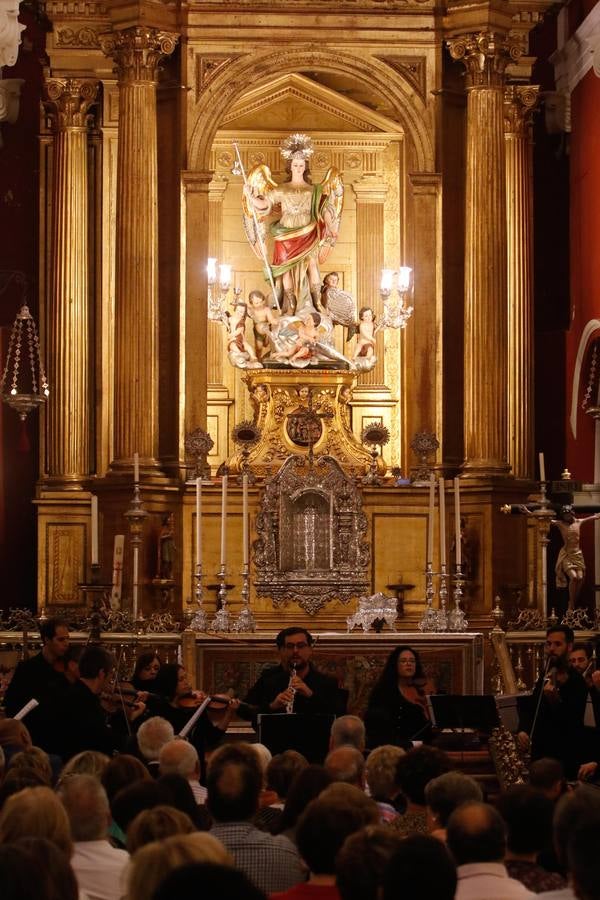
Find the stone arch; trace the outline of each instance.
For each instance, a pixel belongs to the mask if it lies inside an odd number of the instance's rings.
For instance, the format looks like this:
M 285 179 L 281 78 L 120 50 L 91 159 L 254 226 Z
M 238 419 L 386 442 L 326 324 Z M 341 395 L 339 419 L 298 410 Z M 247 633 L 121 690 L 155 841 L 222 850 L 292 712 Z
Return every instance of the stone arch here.
M 190 139 L 188 169 L 206 171 L 209 167 L 210 152 L 214 138 L 226 109 L 243 95 L 249 85 L 257 85 L 276 75 L 280 75 L 306 68 L 357 76 L 376 90 L 392 104 L 399 124 L 403 127 L 414 162 L 413 171 L 429 172 L 434 170 L 434 151 L 432 137 L 427 122 L 429 117 L 426 106 L 407 81 L 386 63 L 375 58 L 363 59 L 347 53 L 309 48 L 244 55 L 221 66 L 207 85 L 195 108 L 196 119 Z

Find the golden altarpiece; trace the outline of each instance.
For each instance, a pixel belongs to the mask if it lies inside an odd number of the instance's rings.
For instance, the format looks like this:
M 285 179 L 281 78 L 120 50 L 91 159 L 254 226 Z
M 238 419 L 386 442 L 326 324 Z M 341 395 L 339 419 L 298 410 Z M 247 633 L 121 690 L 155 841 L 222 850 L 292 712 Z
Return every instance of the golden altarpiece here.
M 130 599 L 134 572 L 125 512 L 131 504 L 134 454 L 139 454 L 141 500 L 146 511 L 138 559 L 139 605 L 147 614 L 167 603 L 179 611 L 193 593 L 196 556 L 195 498 L 184 450 L 186 435 L 200 427 L 211 433 L 211 481 L 202 487 L 202 561 L 206 586 L 219 568 L 221 513 L 219 465 L 237 458 L 231 435 L 234 425 L 257 418 L 257 390 L 278 388 L 301 411 L 321 389 L 333 391 L 333 414 L 342 417 L 352 452 L 338 463 L 359 488 L 369 553 L 358 592 L 375 593 L 401 581 L 415 586 L 405 598 L 403 628 L 413 628 L 424 610 L 428 491 L 417 483 L 399 484 L 392 466 L 407 475 L 418 461 L 409 446 L 416 432 L 432 432 L 440 443 L 430 462 L 438 475 L 459 475 L 470 565 L 465 597 L 470 624 L 487 624 L 494 596 L 521 582 L 537 600 L 536 536 L 531 525 L 500 516 L 500 505 L 523 498 L 532 488 L 532 240 L 530 118 L 536 104 L 527 37 L 548 4 L 545 0 L 435 3 L 429 0 L 307 0 L 302 4 L 248 0 L 137 0 L 46 0 L 50 31 L 42 113 L 40 273 L 43 325 L 52 395 L 44 412 L 38 496 L 39 604 L 54 608 L 81 604 L 80 584 L 89 581 L 92 494 L 99 496 L 101 581 L 111 584 L 115 535 L 124 534 L 122 603 Z M 338 271 L 342 287 L 381 317 L 380 270 L 405 265 L 414 269 L 413 314 L 406 328 L 379 332 L 375 367 L 364 373 L 243 371 L 229 365 L 223 327 L 207 318 L 207 258 L 229 263 L 242 296 L 265 285 L 261 266 L 245 239 L 241 217 L 242 179 L 233 174 L 235 139 L 246 171 L 262 161 L 281 180 L 280 142 L 295 130 L 311 135 L 315 147 L 311 175 L 318 182 L 330 165 L 339 168 L 345 185 L 345 207 L 339 236 L 325 269 Z M 261 630 L 293 621 L 324 629 L 343 629 L 355 602 L 329 594 L 323 605 L 274 604 L 264 586 L 258 594 L 251 585 L 250 604 Z M 230 605 L 237 610 L 241 580 L 242 491 L 231 476 L 227 508 Z M 252 528 L 269 482 L 285 460 L 280 451 L 264 456 L 248 491 Z M 156 559 L 164 516 L 171 512 L 174 551 L 170 589 L 162 591 Z M 385 426 L 391 437 L 375 467 L 359 436 L 370 422 Z M 326 450 L 290 442 L 288 453 L 322 455 Z M 210 611 L 217 600 L 207 587 L 204 599 Z M 440 556 L 436 531 L 433 568 Z

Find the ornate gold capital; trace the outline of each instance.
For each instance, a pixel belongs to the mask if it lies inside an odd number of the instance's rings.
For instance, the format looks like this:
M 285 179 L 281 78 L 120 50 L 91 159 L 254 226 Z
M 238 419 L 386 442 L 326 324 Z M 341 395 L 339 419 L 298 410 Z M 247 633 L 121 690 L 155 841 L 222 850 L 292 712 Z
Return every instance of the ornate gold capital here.
M 527 135 L 532 116 L 538 100 L 539 85 L 509 85 L 504 88 L 504 128 L 505 134 L 523 137 Z
M 137 26 L 100 36 L 100 46 L 105 55 L 110 57 L 115 61 L 120 82 L 145 82 L 150 83 L 155 81 L 158 67 L 162 59 L 174 51 L 178 38 L 178 34 L 143 26 Z
M 97 100 L 99 85 L 99 81 L 92 79 L 70 78 L 50 78 L 45 81 L 43 88 L 43 103 L 51 122 L 52 127 L 55 132 L 71 129 L 86 129 L 92 117 L 89 112 L 90 108 Z
M 463 62 L 466 69 L 468 88 L 486 87 L 491 88 L 503 87 L 506 66 L 520 58 L 523 51 L 523 44 L 520 35 L 488 30 L 464 34 L 447 40 L 447 45 L 452 58 Z

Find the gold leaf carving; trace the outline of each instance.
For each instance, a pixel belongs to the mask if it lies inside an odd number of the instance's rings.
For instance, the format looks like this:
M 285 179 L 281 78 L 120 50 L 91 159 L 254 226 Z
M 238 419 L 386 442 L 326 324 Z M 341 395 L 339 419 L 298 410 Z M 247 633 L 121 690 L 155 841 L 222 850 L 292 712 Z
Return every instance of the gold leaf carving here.
M 56 34 L 56 42 L 57 46 L 65 46 L 84 49 L 100 48 L 99 34 L 96 30 L 87 26 L 78 29 L 66 27 L 57 29 Z
M 424 100 L 426 95 L 426 61 L 425 57 L 415 56 L 393 56 L 383 55 L 377 57 L 392 68 L 405 79 L 420 97 Z

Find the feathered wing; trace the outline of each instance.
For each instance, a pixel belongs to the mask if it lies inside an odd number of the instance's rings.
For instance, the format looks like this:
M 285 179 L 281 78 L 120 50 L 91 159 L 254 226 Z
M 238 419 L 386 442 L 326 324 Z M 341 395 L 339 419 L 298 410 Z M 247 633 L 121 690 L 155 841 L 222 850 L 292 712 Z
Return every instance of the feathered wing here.
M 340 171 L 335 167 L 329 167 L 321 183 L 323 200 L 321 212 L 328 222 L 328 227 L 321 240 L 319 250 L 319 263 L 324 263 L 336 242 L 341 220 L 343 206 L 344 188 Z M 334 235 L 330 229 L 333 225 Z
M 277 185 L 271 176 L 270 168 L 264 163 L 253 168 L 249 173 L 247 177 L 245 189 L 242 194 L 243 220 L 244 229 L 248 240 L 257 257 L 263 260 L 263 255 L 260 245 L 260 238 L 265 245 L 267 232 L 265 221 L 271 210 L 271 203 L 267 210 L 260 210 L 254 207 L 248 194 L 254 197 L 262 197 L 269 201 L 269 194 Z

